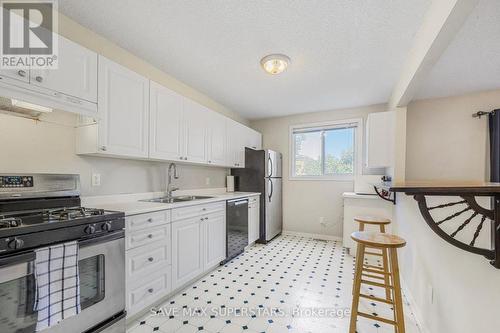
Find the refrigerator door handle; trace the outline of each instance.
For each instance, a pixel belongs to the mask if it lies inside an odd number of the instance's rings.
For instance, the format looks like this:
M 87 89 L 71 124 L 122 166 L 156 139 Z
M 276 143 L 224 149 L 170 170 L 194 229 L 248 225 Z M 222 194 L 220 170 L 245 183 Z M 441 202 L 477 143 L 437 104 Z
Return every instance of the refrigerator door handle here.
M 268 197 L 269 201 L 270 203 L 272 198 L 273 192 L 273 183 L 272 179 L 269 178 L 268 180 L 270 183 L 270 192 Z
M 272 177 L 273 171 L 273 163 L 270 155 L 269 154 L 268 161 L 269 173 L 268 177 Z

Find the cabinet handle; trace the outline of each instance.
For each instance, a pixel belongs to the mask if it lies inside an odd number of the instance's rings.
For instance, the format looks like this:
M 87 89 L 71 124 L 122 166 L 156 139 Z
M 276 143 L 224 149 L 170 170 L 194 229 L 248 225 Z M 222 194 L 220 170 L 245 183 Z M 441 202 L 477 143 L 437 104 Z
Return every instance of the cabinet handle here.
M 153 234 L 149 234 L 148 237 L 150 239 L 154 238 L 153 237 Z
M 205 217 L 205 220 L 208 220 L 208 217 Z
M 152 288 L 148 289 L 149 294 L 150 293 L 153 293 L 155 291 L 153 290 L 155 289 Z
M 41 83 L 43 80 L 44 79 L 40 76 L 36 76 L 35 79 L 37 82 Z
M 183 157 L 185 158 L 183 159 L 187 161 L 189 159 L 187 157 Z
M 200 221 L 203 221 L 204 219 L 205 218 L 200 218 Z
M 153 219 L 152 218 L 148 218 L 147 221 L 147 222 L 152 223 L 153 221 Z
M 153 257 L 149 257 L 148 260 L 149 262 L 153 262 L 154 260 L 154 258 Z
M 206 208 L 202 208 L 203 211 L 206 211 Z
M 26 71 L 22 70 L 19 70 L 18 73 L 18 75 L 22 77 L 26 77 Z
M 107 150 L 106 146 L 101 146 L 100 149 L 102 151 L 106 151 Z

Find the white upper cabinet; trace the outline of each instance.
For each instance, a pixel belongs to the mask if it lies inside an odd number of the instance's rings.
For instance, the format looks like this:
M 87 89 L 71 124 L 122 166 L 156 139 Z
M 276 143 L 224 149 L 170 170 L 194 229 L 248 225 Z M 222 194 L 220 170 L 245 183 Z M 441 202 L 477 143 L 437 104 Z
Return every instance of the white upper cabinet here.
M 17 80 L 22 82 L 29 83 L 29 69 L 1 69 L 0 72 L 0 76 L 9 78 Z
M 180 95 L 152 81 L 151 80 L 150 87 L 150 139 L 149 143 L 150 147 L 150 152 L 149 156 L 156 159 L 173 160 L 175 161 L 183 159 L 183 129 L 183 96 Z
M 394 124 L 395 112 L 379 112 L 377 113 L 372 113 L 368 115 L 366 135 L 366 166 L 369 168 L 392 167 L 393 163 L 394 139 L 394 130 L 395 132 Z
M 85 48 L 59 35 L 58 44 L 59 42 L 58 69 L 30 69 L 30 83 L 33 85 L 70 96 L 74 97 L 73 102 L 78 104 L 78 99 L 82 99 L 93 103 L 97 103 L 97 67 L 98 57 L 96 53 Z
M 98 137 L 98 150 L 103 153 L 124 156 L 144 158 L 148 158 L 148 135 L 149 125 L 148 121 L 149 105 L 149 80 L 142 76 L 126 68 L 103 57 L 99 57 L 99 62 L 98 121 L 99 126 Z
M 207 152 L 208 164 L 225 166 L 227 158 L 226 153 L 226 148 L 227 144 L 226 139 L 226 122 L 225 117 L 218 113 L 211 111 L 206 115 L 208 116 L 207 147 Z
M 226 127 L 227 125 L 227 136 L 226 140 L 227 144 L 227 165 L 231 167 L 239 167 L 244 168 L 244 162 L 244 126 L 237 122 L 227 118 Z
M 260 150 L 262 146 L 262 139 L 261 134 L 251 128 L 245 127 L 245 147 L 251 148 L 256 150 Z
M 184 160 L 190 162 L 207 162 L 206 154 L 207 132 L 207 114 L 208 110 L 199 104 L 188 99 L 184 99 L 183 127 L 184 135 Z

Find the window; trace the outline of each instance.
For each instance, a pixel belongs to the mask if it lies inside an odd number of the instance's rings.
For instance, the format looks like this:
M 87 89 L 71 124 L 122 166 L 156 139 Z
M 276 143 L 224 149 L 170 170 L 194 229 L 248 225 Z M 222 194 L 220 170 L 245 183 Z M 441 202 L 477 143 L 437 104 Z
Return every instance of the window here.
M 291 178 L 296 179 L 320 179 L 347 180 L 352 179 L 357 169 L 358 156 L 357 155 L 359 150 L 356 147 L 361 124 L 361 120 L 350 120 L 348 121 L 297 126 L 292 126 L 290 131 L 291 137 Z

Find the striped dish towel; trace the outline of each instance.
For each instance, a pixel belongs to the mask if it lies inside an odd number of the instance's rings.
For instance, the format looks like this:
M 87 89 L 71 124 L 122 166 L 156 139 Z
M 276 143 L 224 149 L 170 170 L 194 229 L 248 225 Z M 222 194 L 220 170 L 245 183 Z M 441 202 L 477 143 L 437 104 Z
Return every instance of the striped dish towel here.
M 80 302 L 80 293 L 78 265 L 79 249 L 77 240 L 36 250 L 35 268 L 36 288 L 36 293 L 34 310 L 38 312 L 38 317 L 36 329 L 37 332 L 57 324 L 62 320 L 77 314 L 81 311 Z

